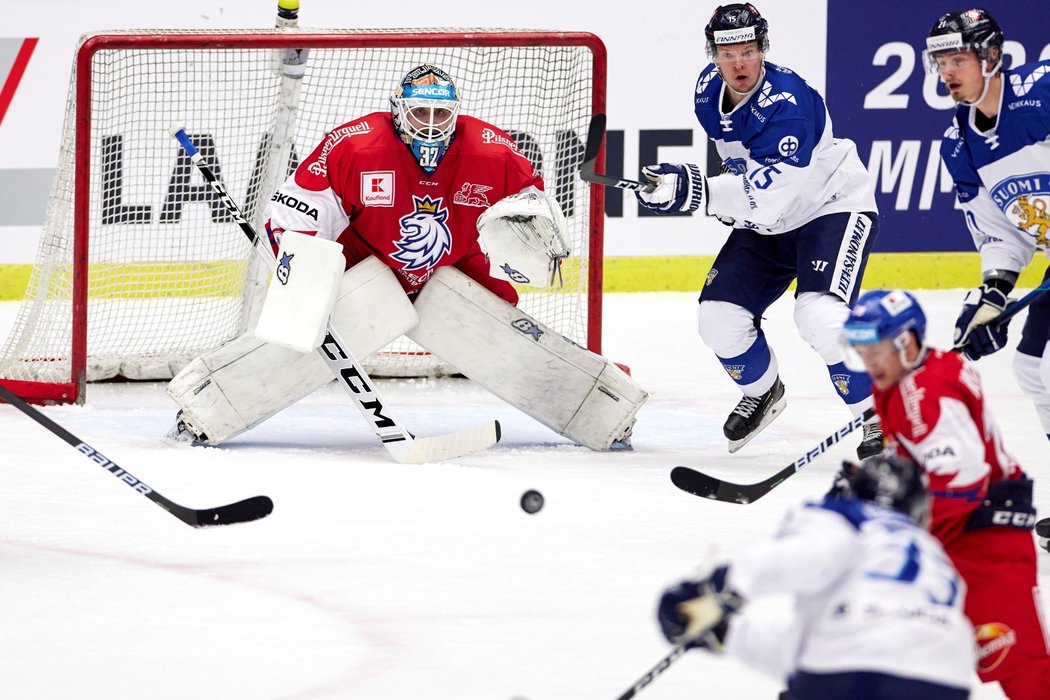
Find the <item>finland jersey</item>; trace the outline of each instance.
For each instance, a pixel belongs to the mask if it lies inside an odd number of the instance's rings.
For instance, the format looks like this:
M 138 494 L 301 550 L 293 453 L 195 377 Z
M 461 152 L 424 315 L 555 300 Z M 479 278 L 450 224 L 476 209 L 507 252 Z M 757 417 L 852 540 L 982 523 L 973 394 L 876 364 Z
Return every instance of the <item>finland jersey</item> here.
M 710 213 L 731 217 L 741 225 L 769 235 L 793 230 L 821 215 L 844 212 L 877 212 L 873 186 L 851 140 L 833 137 L 831 120 L 821 96 L 793 71 L 764 61 L 764 71 L 754 90 L 728 113 L 721 111 L 726 86 L 712 63 L 700 75 L 695 92 L 695 113 L 701 125 L 711 138 L 730 173 L 709 178 Z
M 747 611 L 733 619 L 726 640 L 726 651 L 783 679 L 798 671 L 816 674 L 876 672 L 959 688 L 968 688 L 975 660 L 972 628 L 963 613 L 965 586 L 938 541 L 902 514 L 865 501 L 831 498 L 789 511 L 775 537 L 730 559 L 727 584 L 747 599 L 786 593 L 796 596 L 795 615 L 788 630 L 764 614 L 749 615 Z
M 1021 271 L 1037 250 L 1048 251 L 1047 235 L 1050 231 L 1050 60 L 1024 65 L 1002 73 L 1002 89 L 996 126 L 986 132 L 980 131 L 975 121 L 977 109 L 960 105 L 941 143 L 941 156 L 955 183 L 956 194 L 975 244 L 980 252 L 983 271 L 994 269 Z

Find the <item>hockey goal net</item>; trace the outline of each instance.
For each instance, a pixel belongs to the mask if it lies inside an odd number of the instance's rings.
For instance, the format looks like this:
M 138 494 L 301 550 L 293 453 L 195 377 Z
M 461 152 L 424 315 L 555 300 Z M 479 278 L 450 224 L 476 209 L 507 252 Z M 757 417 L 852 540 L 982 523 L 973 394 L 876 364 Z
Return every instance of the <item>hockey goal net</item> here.
M 603 43 L 592 34 L 496 30 L 339 30 L 276 29 L 214 32 L 162 30 L 85 35 L 77 49 L 58 167 L 38 253 L 24 301 L 0 357 L 0 379 L 25 399 L 40 402 L 84 402 L 85 383 L 115 378 L 167 379 L 200 354 L 250 329 L 266 279 L 242 233 L 168 133 L 170 123 L 180 121 L 252 221 L 259 225 L 264 203 L 295 166 L 333 127 L 371 112 L 389 109 L 389 97 L 404 71 L 427 61 L 448 70 L 463 96 L 463 112 L 505 128 L 538 169 L 567 214 L 573 255 L 562 268 L 561 283 L 547 289 L 521 288 L 521 308 L 578 344 L 601 352 L 602 188 L 586 186 L 577 176 L 590 114 L 604 110 L 606 57 Z M 366 367 L 377 376 L 429 376 L 454 371 L 404 338 L 365 360 Z

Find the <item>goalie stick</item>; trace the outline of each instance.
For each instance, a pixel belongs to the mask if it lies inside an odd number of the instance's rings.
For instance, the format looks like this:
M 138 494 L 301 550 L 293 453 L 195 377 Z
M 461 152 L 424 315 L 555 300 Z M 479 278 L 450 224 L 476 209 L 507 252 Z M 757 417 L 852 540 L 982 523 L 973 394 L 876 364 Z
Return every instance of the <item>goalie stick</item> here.
M 626 691 L 617 698 L 617 700 L 630 700 L 640 691 L 650 684 L 656 677 L 662 673 L 675 661 L 685 653 L 687 649 L 684 645 L 678 645 L 640 678 Z
M 192 509 L 173 502 L 119 466 L 113 461 L 62 427 L 0 384 L 0 397 L 5 401 L 72 446 L 86 457 L 183 522 L 195 528 L 247 522 L 263 518 L 273 511 L 273 501 L 267 496 L 257 496 L 230 504 L 208 509 Z
M 396 462 L 417 464 L 455 458 L 490 447 L 500 440 L 501 435 L 499 421 L 493 421 L 456 433 L 439 436 L 418 438 L 411 434 L 384 404 L 375 390 L 372 381 L 329 321 L 325 338 L 317 351 Z M 186 133 L 182 124 L 173 124 L 169 132 L 180 144 L 238 224 L 241 230 L 272 270 L 276 265 L 276 258 L 269 243 L 261 239 Z
M 580 176 L 584 181 L 605 186 L 634 191 L 652 191 L 654 185 L 633 180 L 619 178 L 597 173 L 596 168 L 597 161 L 606 128 L 606 115 L 602 113 L 597 113 L 592 116 L 589 127 L 583 162 L 580 167 Z

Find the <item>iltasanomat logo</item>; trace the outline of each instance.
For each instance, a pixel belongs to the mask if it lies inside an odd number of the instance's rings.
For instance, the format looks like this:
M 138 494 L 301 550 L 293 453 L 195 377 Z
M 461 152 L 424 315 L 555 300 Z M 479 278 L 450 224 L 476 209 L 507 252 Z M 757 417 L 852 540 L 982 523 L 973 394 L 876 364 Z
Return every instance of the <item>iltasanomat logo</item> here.
M 756 40 L 755 27 L 746 27 L 729 30 L 718 30 L 714 31 L 714 41 L 715 45 L 742 43 Z
M 959 50 L 965 47 L 964 45 L 961 33 L 956 32 L 937 36 L 927 37 L 926 41 L 927 51 L 932 52 L 951 50 Z

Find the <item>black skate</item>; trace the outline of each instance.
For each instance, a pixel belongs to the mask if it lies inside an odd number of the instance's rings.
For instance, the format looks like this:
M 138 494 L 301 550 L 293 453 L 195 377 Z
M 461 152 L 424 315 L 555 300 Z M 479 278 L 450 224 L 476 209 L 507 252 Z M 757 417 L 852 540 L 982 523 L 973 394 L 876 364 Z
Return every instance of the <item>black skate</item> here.
M 1035 533 L 1037 537 L 1039 546 L 1045 550 L 1050 551 L 1050 518 L 1045 518 L 1035 523 Z
M 863 437 L 861 442 L 857 449 L 858 459 L 861 461 L 877 455 L 883 451 L 885 446 L 881 421 L 877 419 L 863 425 Z
M 176 444 L 187 444 L 197 446 L 208 444 L 208 439 L 206 435 L 198 430 L 184 418 L 183 411 L 177 412 L 175 424 L 164 437 L 166 441 Z
M 728 442 L 729 453 L 734 453 L 746 444 L 778 416 L 786 406 L 785 387 L 778 376 L 772 387 L 764 394 L 758 397 L 744 396 L 731 413 L 724 424 L 723 430 Z

